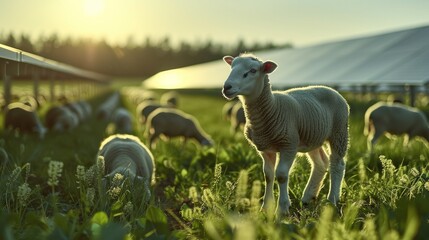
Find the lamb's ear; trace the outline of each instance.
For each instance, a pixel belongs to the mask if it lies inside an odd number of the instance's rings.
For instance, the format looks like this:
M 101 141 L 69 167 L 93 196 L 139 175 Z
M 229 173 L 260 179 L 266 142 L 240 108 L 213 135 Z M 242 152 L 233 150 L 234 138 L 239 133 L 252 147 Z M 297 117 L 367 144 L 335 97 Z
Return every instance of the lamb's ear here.
M 227 64 L 232 65 L 232 61 L 235 59 L 231 56 L 224 56 L 223 59 Z
M 277 67 L 277 64 L 271 61 L 267 61 L 263 63 L 262 68 L 263 72 L 268 74 L 273 72 Z

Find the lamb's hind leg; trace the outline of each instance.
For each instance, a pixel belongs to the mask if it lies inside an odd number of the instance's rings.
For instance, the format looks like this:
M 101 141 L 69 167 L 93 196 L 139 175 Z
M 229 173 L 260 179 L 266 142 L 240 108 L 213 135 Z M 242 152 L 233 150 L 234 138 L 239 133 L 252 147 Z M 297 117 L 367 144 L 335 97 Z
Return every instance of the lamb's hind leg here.
M 311 174 L 304 191 L 302 199 L 303 204 L 309 203 L 313 199 L 315 199 L 318 195 L 324 178 L 327 170 L 329 166 L 329 160 L 322 146 L 307 153 L 311 164 Z

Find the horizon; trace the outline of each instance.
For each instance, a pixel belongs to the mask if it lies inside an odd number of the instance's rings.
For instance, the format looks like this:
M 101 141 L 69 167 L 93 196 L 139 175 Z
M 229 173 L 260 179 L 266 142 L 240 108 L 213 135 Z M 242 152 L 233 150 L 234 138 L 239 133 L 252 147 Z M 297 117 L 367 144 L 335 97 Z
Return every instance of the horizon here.
M 344 2 L 336 0 L 323 0 L 311 3 L 295 0 L 287 1 L 275 0 L 267 2 L 230 1 L 224 0 L 209 2 L 194 0 L 184 0 L 179 3 L 162 0 L 158 1 L 132 0 L 119 1 L 109 0 L 51 0 L 35 1 L 16 0 L 3 3 L 0 12 L 0 21 L 4 23 L 0 30 L 1 35 L 12 33 L 17 34 L 27 34 L 33 42 L 41 37 L 56 34 L 62 39 L 93 39 L 97 41 L 103 40 L 112 45 L 124 45 L 129 42 L 140 43 L 146 39 L 161 40 L 168 37 L 172 46 L 184 42 L 196 43 L 211 41 L 215 43 L 232 45 L 241 40 L 248 44 L 257 43 L 290 44 L 297 47 L 370 35 L 429 25 L 429 15 L 426 10 L 429 9 L 429 1 L 413 0 L 407 2 L 382 0 L 376 2 L 362 1 Z

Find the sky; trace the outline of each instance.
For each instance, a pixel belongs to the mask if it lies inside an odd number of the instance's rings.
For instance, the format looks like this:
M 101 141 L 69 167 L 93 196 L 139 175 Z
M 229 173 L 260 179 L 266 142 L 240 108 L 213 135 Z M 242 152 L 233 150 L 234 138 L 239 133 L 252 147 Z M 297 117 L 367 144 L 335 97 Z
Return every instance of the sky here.
M 64 38 L 69 37 L 73 39 L 84 38 L 103 39 L 112 44 L 125 44 L 129 42 L 140 43 L 148 37 L 154 40 L 159 40 L 168 37 L 173 44 L 183 41 L 190 42 L 204 42 L 211 40 L 216 43 L 233 44 L 241 39 L 248 43 L 263 43 L 270 42 L 278 44 L 290 43 L 297 47 L 345 39 L 422 26 L 429 25 L 429 0 L 261 0 L 104 0 L 0 0 L 0 35 L 5 35 L 11 32 L 15 34 L 27 34 L 35 41 L 41 36 L 48 36 L 55 33 Z

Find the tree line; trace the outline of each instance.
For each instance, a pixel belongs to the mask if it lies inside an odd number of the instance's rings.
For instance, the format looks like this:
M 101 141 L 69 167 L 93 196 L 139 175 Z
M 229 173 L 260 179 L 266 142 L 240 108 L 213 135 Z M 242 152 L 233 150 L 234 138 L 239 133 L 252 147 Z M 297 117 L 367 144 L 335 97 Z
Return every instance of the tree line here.
M 40 38 L 34 42 L 27 34 L 22 34 L 16 35 L 11 33 L 0 37 L 0 43 L 12 47 L 44 57 L 81 68 L 113 76 L 130 77 L 148 77 L 161 71 L 169 69 L 187 66 L 221 59 L 224 55 L 237 55 L 243 52 L 249 52 L 279 48 L 292 47 L 292 44 L 256 43 L 250 44 L 242 40 L 238 40 L 234 45 L 228 45 L 216 43 L 210 40 L 199 43 L 191 43 L 182 41 L 174 47 L 169 37 L 157 40 L 152 39 L 148 37 L 142 42 L 137 44 L 131 38 L 126 44 L 120 45 L 114 45 L 110 44 L 104 40 L 95 40 L 84 38 L 73 39 L 71 38 L 61 38 L 56 34 Z

